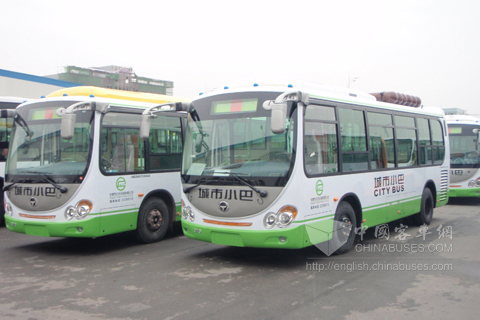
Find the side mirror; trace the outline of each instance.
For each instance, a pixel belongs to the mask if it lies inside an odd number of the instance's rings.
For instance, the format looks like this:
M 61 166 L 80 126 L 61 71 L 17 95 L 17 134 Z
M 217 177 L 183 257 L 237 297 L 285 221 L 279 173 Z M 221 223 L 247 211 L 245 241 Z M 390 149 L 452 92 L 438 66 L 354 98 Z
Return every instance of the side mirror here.
M 139 134 L 141 139 L 146 140 L 149 138 L 150 130 L 152 115 L 146 114 L 145 113 L 141 115 L 140 131 Z
M 190 110 L 191 104 L 187 102 L 176 102 L 175 105 L 175 111 L 179 112 L 183 111 L 184 112 L 188 112 Z
M 286 132 L 286 122 L 287 102 L 301 102 L 305 105 L 309 105 L 309 95 L 298 91 L 290 91 L 279 95 L 275 100 L 268 100 L 263 103 L 263 108 L 266 110 L 271 110 L 271 131 L 275 134 L 280 134 Z
M 270 110 L 271 112 L 270 124 L 271 130 L 274 134 L 280 134 L 285 132 L 286 128 L 286 122 L 287 102 L 282 102 L 278 103 L 272 100 L 268 100 L 263 103 L 263 108 L 266 110 Z
M 203 133 L 200 132 L 199 134 L 196 134 L 195 141 L 195 149 L 196 153 L 200 153 L 202 149 L 202 145 L 204 137 Z
M 477 141 L 476 141 L 477 143 L 476 150 L 480 150 L 479 145 L 480 147 L 480 131 L 479 129 L 474 129 L 474 133 L 475 131 L 476 130 L 477 137 Z
M 68 108 L 60 108 L 56 110 L 56 114 L 62 117 L 61 124 L 61 138 L 69 140 L 69 139 L 73 138 L 76 121 L 75 111 L 95 110 L 95 102 L 88 102 L 82 101 L 69 106 Z
M 286 128 L 286 119 L 287 105 L 286 103 L 283 103 L 279 104 L 275 104 L 272 106 L 271 115 L 271 131 L 275 134 L 280 134 L 285 132 Z
M 149 138 L 151 123 L 151 119 L 157 117 L 153 112 L 172 112 L 187 111 L 191 105 L 189 103 L 179 102 L 170 102 L 172 103 L 167 103 L 155 106 L 148 109 L 144 110 L 141 117 L 140 130 L 139 134 L 141 139 L 145 140 Z
M 76 120 L 76 114 L 72 113 L 66 113 L 62 115 L 61 126 L 61 137 L 68 140 L 72 138 L 73 139 Z

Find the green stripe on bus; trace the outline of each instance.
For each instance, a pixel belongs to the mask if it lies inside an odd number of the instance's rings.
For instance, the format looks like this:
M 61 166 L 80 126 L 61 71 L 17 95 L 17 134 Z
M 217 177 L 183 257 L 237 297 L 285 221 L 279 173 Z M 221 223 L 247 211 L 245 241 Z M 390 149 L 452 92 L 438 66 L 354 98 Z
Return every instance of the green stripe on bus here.
M 293 223 L 302 223 L 314 221 L 324 219 L 333 218 L 334 216 L 334 214 L 329 215 L 310 219 L 298 221 L 294 221 Z
M 382 204 L 375 205 L 363 208 L 363 211 L 367 211 L 382 207 L 388 206 L 400 203 L 408 202 L 417 199 L 421 199 L 421 196 L 416 196 L 408 198 L 407 198 L 390 202 L 386 202 Z
M 89 216 L 99 216 L 107 214 L 118 213 L 118 214 L 123 213 L 139 212 L 139 208 L 131 208 L 129 209 L 117 210 L 113 211 L 101 212 L 94 213 L 90 213 Z

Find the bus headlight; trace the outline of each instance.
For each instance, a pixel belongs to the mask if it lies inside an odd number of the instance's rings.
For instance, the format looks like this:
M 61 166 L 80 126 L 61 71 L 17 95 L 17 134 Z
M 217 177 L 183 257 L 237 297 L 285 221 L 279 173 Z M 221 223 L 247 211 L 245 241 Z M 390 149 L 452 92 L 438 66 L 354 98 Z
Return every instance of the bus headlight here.
M 277 215 L 275 213 L 271 212 L 267 214 L 264 219 L 264 224 L 265 228 L 270 229 L 274 227 L 276 223 L 277 219 Z
M 278 227 L 283 228 L 287 227 L 288 226 L 292 223 L 295 218 L 297 214 L 297 210 L 294 206 L 288 205 L 286 205 L 280 209 L 277 215 L 278 216 L 277 223 Z
M 76 212 L 75 207 L 71 206 L 70 206 L 66 209 L 65 214 L 65 219 L 68 221 L 72 220 L 76 215 Z
M 190 220 L 192 223 L 195 219 L 195 215 L 191 207 L 187 206 L 182 209 L 182 218 L 185 220 Z
M 82 219 L 86 217 L 90 212 L 93 206 L 92 202 L 88 200 L 82 200 L 78 202 L 76 206 L 77 208 L 78 219 Z
M 12 217 L 13 215 L 13 211 L 10 203 L 6 202 L 4 206 L 5 212 L 6 215 Z
M 74 218 L 75 218 L 79 220 L 83 219 L 90 213 L 93 206 L 92 202 L 88 200 L 81 200 L 74 206 L 69 206 L 65 211 L 65 217 L 68 222 Z
M 264 224 L 265 228 L 270 229 L 276 226 L 280 228 L 284 228 L 289 226 L 293 222 L 296 217 L 297 213 L 297 209 L 293 206 L 287 205 L 280 209 L 277 213 L 269 212 L 264 218 Z
M 285 227 L 291 224 L 293 220 L 293 214 L 289 212 L 283 212 L 282 214 L 281 212 L 278 218 L 278 226 L 281 228 Z
M 476 181 L 474 180 L 470 180 L 468 184 L 469 187 L 475 187 L 476 185 Z

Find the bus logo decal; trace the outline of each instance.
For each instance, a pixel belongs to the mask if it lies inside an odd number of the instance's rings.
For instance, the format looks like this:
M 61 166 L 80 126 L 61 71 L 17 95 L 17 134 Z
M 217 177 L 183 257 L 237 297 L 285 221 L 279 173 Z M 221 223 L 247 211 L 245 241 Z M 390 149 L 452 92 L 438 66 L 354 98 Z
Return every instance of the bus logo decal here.
M 125 189 L 126 185 L 126 181 L 123 177 L 119 177 L 116 181 L 116 187 L 118 191 L 123 191 Z
M 32 207 L 36 207 L 37 203 L 37 202 L 36 198 L 32 197 L 31 199 L 30 197 L 30 204 Z
M 222 201 L 220 202 L 219 203 L 219 210 L 224 213 L 228 212 L 229 210 L 229 204 L 227 202 L 223 201 Z
M 384 176 L 374 177 L 374 197 L 389 195 L 395 193 L 404 192 L 405 188 L 404 184 L 405 182 L 405 178 L 404 174 L 395 174 L 388 176 Z
M 323 190 L 324 186 L 322 180 L 318 180 L 316 184 L 316 193 L 319 197 L 320 196 L 323 194 Z
M 253 201 L 253 190 L 238 190 L 238 198 L 237 195 L 237 190 L 235 189 L 205 188 L 199 188 L 198 199 L 215 199 L 222 200 L 220 199 L 229 200 Z

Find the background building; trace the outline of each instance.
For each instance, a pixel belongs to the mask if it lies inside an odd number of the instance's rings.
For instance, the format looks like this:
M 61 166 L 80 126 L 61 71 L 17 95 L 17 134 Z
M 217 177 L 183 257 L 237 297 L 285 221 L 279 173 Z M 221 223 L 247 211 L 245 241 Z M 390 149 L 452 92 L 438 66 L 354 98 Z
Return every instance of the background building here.
M 56 75 L 48 76 L 52 78 L 82 85 L 102 87 L 122 90 L 144 92 L 171 95 L 173 95 L 173 83 L 174 82 L 143 77 L 136 75 L 132 68 L 129 68 L 111 65 L 111 66 L 88 68 L 82 68 L 74 66 L 66 66 L 64 69 L 64 73 L 60 73 Z
M 5 96 L 26 98 L 35 99 L 45 96 L 54 91 L 65 88 L 78 86 L 78 84 L 70 82 L 44 77 L 0 69 L 0 96 Z
M 79 86 L 93 86 L 117 89 L 122 90 L 162 94 L 173 95 L 173 82 L 137 76 L 131 68 L 127 68 L 116 66 L 110 66 L 95 68 L 83 68 L 72 66 L 66 66 L 63 73 L 44 77 L 0 69 L 0 96 L 5 96 L 26 98 L 33 99 L 40 98 L 49 94 L 54 91 L 65 88 Z
M 446 115 L 464 115 L 466 114 L 466 110 L 458 108 L 443 108 L 444 111 Z

